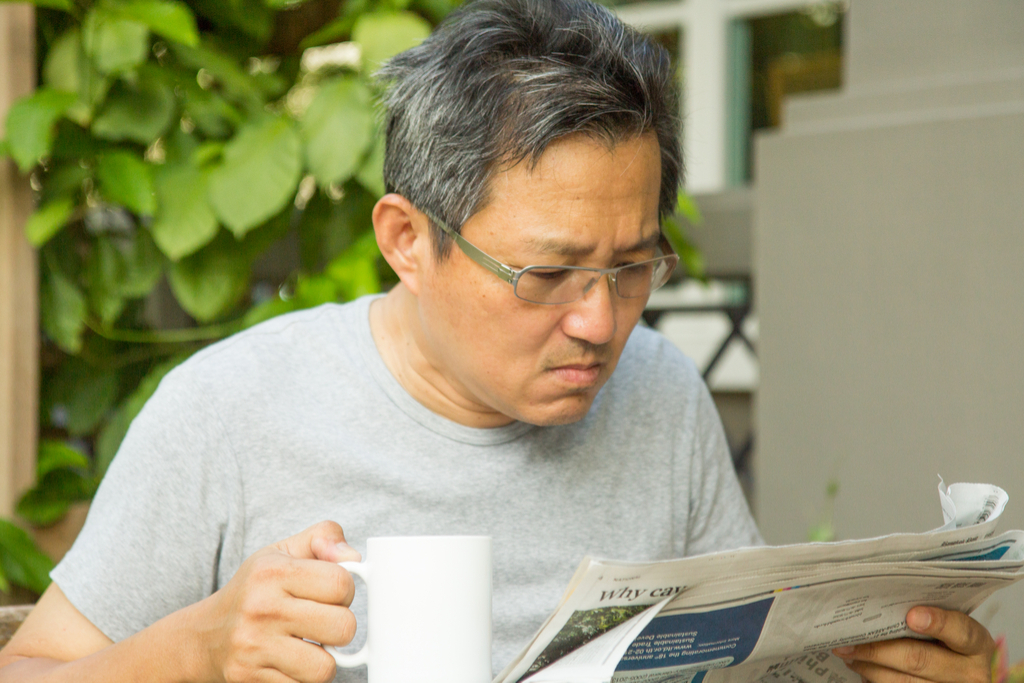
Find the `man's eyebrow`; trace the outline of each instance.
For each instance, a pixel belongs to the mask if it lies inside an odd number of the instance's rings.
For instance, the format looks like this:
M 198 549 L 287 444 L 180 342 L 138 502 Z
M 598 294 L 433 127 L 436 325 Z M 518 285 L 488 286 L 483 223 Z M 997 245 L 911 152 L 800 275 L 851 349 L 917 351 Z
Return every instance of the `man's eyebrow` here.
M 592 247 L 562 241 L 546 237 L 535 237 L 526 240 L 528 246 L 538 251 L 552 254 L 569 258 L 586 256 L 593 252 Z M 661 234 L 660 230 L 617 252 L 620 253 L 630 253 L 653 250 L 658 247 L 661 240 Z

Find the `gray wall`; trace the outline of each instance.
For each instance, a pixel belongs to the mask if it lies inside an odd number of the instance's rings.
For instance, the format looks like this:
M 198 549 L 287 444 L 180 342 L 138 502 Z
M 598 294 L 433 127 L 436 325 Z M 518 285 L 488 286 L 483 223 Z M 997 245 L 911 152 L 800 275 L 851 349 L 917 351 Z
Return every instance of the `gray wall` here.
M 884 87 L 890 85 L 905 87 L 915 81 L 962 79 L 973 80 L 980 74 L 1020 68 L 1024 63 L 1024 26 L 1021 0 L 852 0 L 846 45 L 847 83 L 851 89 Z
M 705 221 L 700 226 L 687 226 L 687 233 L 703 255 L 707 272 L 710 277 L 750 277 L 752 264 L 751 243 L 751 229 L 753 192 L 748 188 L 736 188 L 722 193 L 701 195 L 693 197 Z
M 847 86 L 844 94 L 793 101 L 786 111 L 786 128 L 758 139 L 754 217 L 754 267 L 760 325 L 761 386 L 757 395 L 758 453 L 755 462 L 757 518 L 769 543 L 801 541 L 820 512 L 828 479 L 838 478 L 841 488 L 834 515 L 840 538 L 933 528 L 942 522 L 936 493 L 937 473 L 953 481 L 984 481 L 1002 484 L 1012 498 L 1001 528 L 1024 528 L 1024 177 L 1024 2 L 1005 0 L 855 0 L 848 23 Z M 995 633 L 1009 633 L 1013 656 L 1024 658 L 1024 586 L 1007 590 L 976 613 Z

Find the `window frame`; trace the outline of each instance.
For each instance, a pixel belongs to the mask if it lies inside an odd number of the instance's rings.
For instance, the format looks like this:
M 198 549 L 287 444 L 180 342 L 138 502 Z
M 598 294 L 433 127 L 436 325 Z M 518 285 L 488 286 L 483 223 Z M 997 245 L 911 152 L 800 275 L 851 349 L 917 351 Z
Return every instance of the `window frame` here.
M 800 10 L 822 4 L 821 0 L 652 0 L 612 8 L 624 22 L 646 32 L 678 30 L 681 43 L 679 51 L 683 64 L 679 70 L 684 122 L 683 145 L 686 168 L 686 190 L 692 194 L 717 193 L 744 183 L 741 162 L 733 132 L 743 122 L 734 95 L 737 71 L 731 38 L 736 22 L 748 18 Z

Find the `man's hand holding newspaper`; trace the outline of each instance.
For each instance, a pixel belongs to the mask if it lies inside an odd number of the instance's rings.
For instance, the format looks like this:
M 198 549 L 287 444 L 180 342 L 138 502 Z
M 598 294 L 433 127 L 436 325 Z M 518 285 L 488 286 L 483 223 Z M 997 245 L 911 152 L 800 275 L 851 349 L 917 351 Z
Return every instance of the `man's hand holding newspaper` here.
M 927 681 L 937 683 L 991 683 L 992 659 L 996 646 L 989 632 L 977 621 L 960 612 L 918 606 L 909 611 L 906 618 L 907 626 L 918 634 L 932 638 L 938 642 L 926 642 L 910 639 L 900 639 L 836 648 L 832 652 L 841 658 L 849 669 L 871 683 L 900 683 L 910 681 Z
M 969 683 L 989 681 L 994 644 L 986 629 L 968 615 L 995 591 L 1024 578 L 1024 530 L 995 535 L 995 523 L 1009 499 L 1000 487 L 982 484 L 939 485 L 945 525 L 931 532 L 895 534 L 874 539 L 743 549 L 662 562 L 624 562 L 584 558 L 560 603 L 523 652 L 496 678 L 495 683 L 853 683 L 862 680 L 874 683 Z

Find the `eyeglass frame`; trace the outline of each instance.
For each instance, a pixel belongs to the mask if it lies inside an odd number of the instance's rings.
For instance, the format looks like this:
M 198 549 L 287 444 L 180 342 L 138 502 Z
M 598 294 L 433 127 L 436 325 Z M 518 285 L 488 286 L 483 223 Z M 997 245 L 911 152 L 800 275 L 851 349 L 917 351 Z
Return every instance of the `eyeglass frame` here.
M 616 275 L 623 269 L 670 258 L 676 259 L 667 273 L 673 272 L 679 261 L 679 257 L 672 249 L 667 239 L 662 233 L 658 248 L 663 251 L 662 255 L 648 260 L 608 269 L 578 266 L 529 265 L 517 270 L 487 254 L 446 224 L 429 213 L 420 209 L 423 214 L 446 234 L 452 238 L 466 256 L 513 287 L 513 293 L 522 300 L 540 305 L 562 305 L 575 302 L 585 297 L 592 287 L 607 274 L 610 278 L 617 296 L 628 299 L 641 297 L 624 297 L 619 293 Z M 534 301 L 520 296 L 517 291 L 517 285 L 522 275 L 534 269 L 551 269 L 584 270 L 599 274 L 585 287 L 580 297 L 569 301 L 552 303 Z M 653 292 L 657 288 L 652 288 L 649 293 Z

